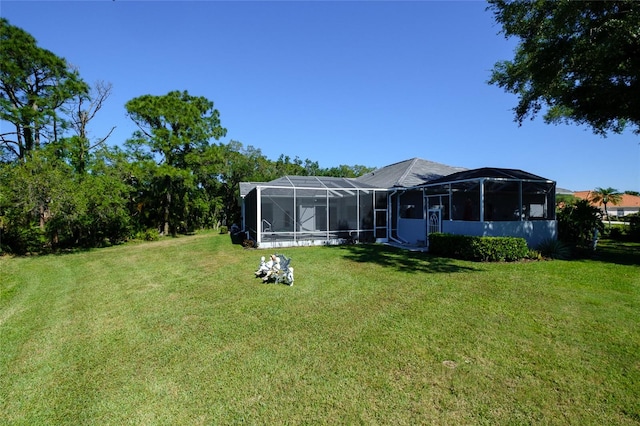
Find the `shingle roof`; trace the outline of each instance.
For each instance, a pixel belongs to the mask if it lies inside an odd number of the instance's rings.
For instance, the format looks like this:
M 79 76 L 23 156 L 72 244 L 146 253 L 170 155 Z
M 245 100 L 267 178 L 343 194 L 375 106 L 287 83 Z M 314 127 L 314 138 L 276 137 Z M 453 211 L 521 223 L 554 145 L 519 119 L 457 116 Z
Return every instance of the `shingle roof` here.
M 462 171 L 467 169 L 460 167 L 456 167 L 417 158 L 407 160 L 389 165 L 375 170 L 355 179 L 360 182 L 379 187 L 387 188 L 400 187 L 410 187 L 422 184 L 429 181 L 458 172 Z

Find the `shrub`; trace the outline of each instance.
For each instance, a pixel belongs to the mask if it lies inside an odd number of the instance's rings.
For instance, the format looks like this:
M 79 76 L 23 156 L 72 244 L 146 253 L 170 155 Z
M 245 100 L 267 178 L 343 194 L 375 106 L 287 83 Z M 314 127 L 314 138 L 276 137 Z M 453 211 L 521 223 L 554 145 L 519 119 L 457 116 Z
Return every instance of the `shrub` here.
M 612 227 L 609 232 L 609 233 L 608 237 L 614 240 L 621 240 L 623 236 L 623 233 L 621 228 L 619 227 Z
M 629 228 L 627 232 L 627 236 L 631 241 L 640 242 L 640 214 L 628 215 L 629 224 Z
M 545 258 L 544 257 L 540 251 L 532 249 L 530 249 L 527 254 L 526 258 L 532 260 L 542 260 Z
M 227 234 L 228 232 L 228 227 L 223 225 L 224 226 L 220 226 L 219 231 L 220 234 Z
M 242 242 L 242 246 L 247 249 L 250 248 L 257 248 L 257 246 L 258 246 L 256 241 L 250 239 L 246 239 Z
M 137 236 L 136 234 L 136 239 L 147 241 L 155 241 L 159 240 L 160 236 L 158 229 L 154 228 L 150 228 L 143 232 L 138 232 Z
M 3 235 L 3 246 L 5 251 L 9 253 L 20 254 L 18 255 L 41 253 L 45 251 L 47 243 L 47 239 L 45 233 L 36 225 L 33 224 L 22 227 L 9 228 Z
M 430 253 L 441 256 L 457 258 L 465 260 L 484 261 L 514 261 L 526 258 L 529 252 L 526 242 L 523 238 L 509 237 L 486 237 L 444 234 L 438 233 L 429 235 L 429 249 Z
M 571 248 L 562 242 L 556 239 L 547 239 L 538 245 L 537 249 L 541 254 L 543 256 L 547 258 L 565 260 L 571 257 Z
M 566 206 L 559 211 L 557 215 L 558 225 L 558 233 L 559 239 L 566 243 L 573 245 L 577 247 L 587 248 L 592 247 L 594 231 L 596 228 L 600 233 L 604 233 L 604 227 L 600 217 L 600 210 L 596 207 L 590 205 L 588 201 L 581 199 L 572 204 Z

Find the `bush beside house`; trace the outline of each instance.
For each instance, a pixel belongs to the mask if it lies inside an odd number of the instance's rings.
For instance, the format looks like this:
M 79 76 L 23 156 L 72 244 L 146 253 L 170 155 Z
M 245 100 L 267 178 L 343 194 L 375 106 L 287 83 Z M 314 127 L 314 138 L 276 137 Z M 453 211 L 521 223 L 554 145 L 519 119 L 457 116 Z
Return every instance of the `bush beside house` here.
M 529 253 L 529 249 L 524 238 L 511 237 L 486 237 L 435 233 L 429 235 L 429 253 L 440 256 L 456 258 L 465 260 L 482 261 L 516 261 L 527 257 Z

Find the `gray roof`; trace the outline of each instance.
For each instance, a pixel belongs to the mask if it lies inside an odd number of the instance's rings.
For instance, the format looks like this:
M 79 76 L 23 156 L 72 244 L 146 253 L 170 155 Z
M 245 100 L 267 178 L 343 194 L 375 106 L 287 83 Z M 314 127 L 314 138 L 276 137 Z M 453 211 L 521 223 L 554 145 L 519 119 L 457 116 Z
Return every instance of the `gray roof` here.
M 534 174 L 517 169 L 495 168 L 487 167 L 468 170 L 466 170 L 442 177 L 428 182 L 428 184 L 446 183 L 450 182 L 483 178 L 505 179 L 516 180 L 539 181 L 552 182 L 550 180 Z
M 573 195 L 574 193 L 574 191 L 568 189 L 557 187 L 556 188 L 556 194 L 559 195 Z
M 401 187 L 412 187 L 458 172 L 466 170 L 466 168 L 449 166 L 444 164 L 438 163 L 417 158 L 413 158 L 377 169 L 372 172 L 356 178 L 357 181 L 378 187 L 386 188 Z
M 435 179 L 468 169 L 461 167 L 455 167 L 418 158 L 411 159 L 385 166 L 357 178 L 344 178 L 309 176 L 285 176 L 269 182 L 240 182 L 240 196 L 244 197 L 257 186 L 299 187 L 314 188 L 340 188 L 385 189 L 401 187 L 407 188 L 423 184 Z

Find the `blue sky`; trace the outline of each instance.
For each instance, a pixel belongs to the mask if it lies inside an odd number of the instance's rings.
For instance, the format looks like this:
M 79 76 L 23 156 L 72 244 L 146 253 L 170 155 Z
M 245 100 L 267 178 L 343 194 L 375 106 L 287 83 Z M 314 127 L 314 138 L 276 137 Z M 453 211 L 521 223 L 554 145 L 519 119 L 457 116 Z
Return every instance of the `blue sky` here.
M 512 58 L 515 40 L 505 40 L 482 1 L 419 1 L 397 2 L 367 1 L 330 2 L 288 1 L 261 2 L 96 0 L 92 1 L 0 1 L 0 15 L 33 35 L 40 45 L 77 66 L 82 77 L 89 83 L 101 80 L 113 83 L 113 93 L 90 127 L 94 138 L 103 137 L 112 126 L 117 126 L 108 142 L 120 145 L 136 129 L 123 108 L 128 100 L 145 94 L 162 95 L 176 89 L 213 100 L 228 134 L 221 142 L 239 141 L 245 146 L 255 146 L 273 161 L 281 154 L 317 161 L 323 169 L 342 164 L 378 167 L 416 157 L 460 167 L 501 167 L 522 169 L 557 181 L 558 186 L 573 190 L 586 190 L 601 187 L 640 191 L 640 138 L 630 133 L 600 138 L 584 126 L 544 124 L 540 117 L 519 126 L 512 120 L 517 98 L 485 83 L 495 62 Z

